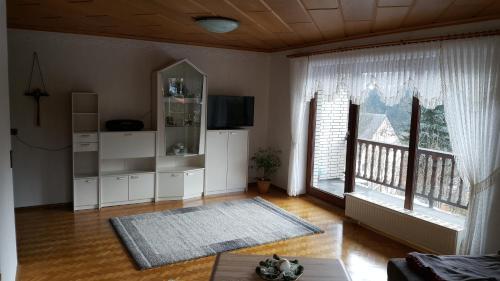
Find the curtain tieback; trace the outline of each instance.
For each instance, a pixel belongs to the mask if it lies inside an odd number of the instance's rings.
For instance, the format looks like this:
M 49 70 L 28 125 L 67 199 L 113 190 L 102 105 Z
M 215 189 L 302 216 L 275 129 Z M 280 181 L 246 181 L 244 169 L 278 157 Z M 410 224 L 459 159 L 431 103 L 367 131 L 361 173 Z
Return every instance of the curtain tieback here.
M 487 177 L 481 181 L 475 184 L 471 184 L 471 191 L 476 195 L 486 190 L 492 186 L 493 186 L 494 182 L 500 182 L 500 168 L 497 168 Z

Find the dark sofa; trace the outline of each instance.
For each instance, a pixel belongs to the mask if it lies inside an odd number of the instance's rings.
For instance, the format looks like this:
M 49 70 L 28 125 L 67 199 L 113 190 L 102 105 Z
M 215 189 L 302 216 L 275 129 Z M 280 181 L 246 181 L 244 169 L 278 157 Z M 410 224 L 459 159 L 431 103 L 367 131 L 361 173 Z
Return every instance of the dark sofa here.
M 427 279 L 432 280 L 496 280 L 500 281 L 500 254 L 482 255 L 436 255 L 413 252 L 408 254 L 406 258 L 398 258 L 390 260 L 387 267 L 388 281 L 422 281 Z
M 391 259 L 388 263 L 387 269 L 388 281 L 423 281 L 425 280 L 411 270 L 408 266 L 405 258 L 394 258 L 396 259 Z

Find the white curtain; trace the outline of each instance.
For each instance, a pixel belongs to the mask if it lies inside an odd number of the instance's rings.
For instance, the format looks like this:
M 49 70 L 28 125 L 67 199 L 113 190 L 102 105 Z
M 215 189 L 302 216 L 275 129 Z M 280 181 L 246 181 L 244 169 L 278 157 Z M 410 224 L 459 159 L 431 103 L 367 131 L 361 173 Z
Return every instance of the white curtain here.
M 479 254 L 493 249 L 487 249 L 487 245 L 500 245 L 496 240 L 493 244 L 490 240 L 499 239 L 491 234 L 500 232 L 500 214 L 491 211 L 493 204 L 500 204 L 493 201 L 492 197 L 500 192 L 500 36 L 489 37 L 378 48 L 321 55 L 291 60 L 291 117 L 292 139 L 289 168 L 289 184 L 288 193 L 293 196 L 305 192 L 306 143 L 307 131 L 307 102 L 318 90 L 329 96 L 345 95 L 358 104 L 362 104 L 370 91 L 376 90 L 387 104 L 395 104 L 403 97 L 410 94 L 419 98 L 421 105 L 428 108 L 443 104 L 449 131 L 452 148 L 457 160 L 461 176 L 470 186 L 469 210 L 461 252 L 467 254 Z
M 482 254 L 486 252 L 487 238 L 491 219 L 496 219 L 500 225 L 500 214 L 490 213 L 493 203 L 500 204 L 492 201 L 495 188 L 500 188 L 500 65 L 500 38 L 496 36 L 487 38 L 449 41 L 443 43 L 441 56 L 445 115 L 448 126 L 453 153 L 456 155 L 462 178 L 470 184 L 471 189 L 468 214 L 465 230 L 465 237 L 462 243 L 461 252 L 465 254 Z
M 308 58 L 304 57 L 291 60 L 290 65 L 290 81 L 291 103 L 290 117 L 291 123 L 291 140 L 289 161 L 288 182 L 288 186 L 287 191 L 290 196 L 297 196 L 306 192 L 306 170 L 308 119 L 308 113 L 307 102 L 311 99 L 310 92 L 307 91 L 308 85 L 307 81 L 308 73 Z
M 439 43 L 429 43 L 358 50 L 314 56 L 310 58 L 310 69 L 308 79 L 311 82 L 308 91 L 313 93 L 317 91 L 321 91 L 332 98 L 337 95 L 347 95 L 355 104 L 362 104 L 370 91 L 376 90 L 387 105 L 397 104 L 406 95 L 418 96 L 422 105 L 431 108 L 442 103 L 441 81 L 439 59 Z

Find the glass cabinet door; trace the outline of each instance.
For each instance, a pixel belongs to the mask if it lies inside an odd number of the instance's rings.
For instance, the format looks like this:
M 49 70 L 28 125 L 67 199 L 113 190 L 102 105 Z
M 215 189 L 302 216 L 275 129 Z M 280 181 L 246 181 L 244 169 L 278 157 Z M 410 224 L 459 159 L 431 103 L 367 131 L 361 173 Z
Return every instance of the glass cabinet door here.
M 203 98 L 204 75 L 188 63 L 183 62 L 161 71 L 164 113 L 165 135 L 166 156 L 176 155 L 181 156 L 192 155 L 196 155 L 200 153 L 200 138 L 204 96 Z

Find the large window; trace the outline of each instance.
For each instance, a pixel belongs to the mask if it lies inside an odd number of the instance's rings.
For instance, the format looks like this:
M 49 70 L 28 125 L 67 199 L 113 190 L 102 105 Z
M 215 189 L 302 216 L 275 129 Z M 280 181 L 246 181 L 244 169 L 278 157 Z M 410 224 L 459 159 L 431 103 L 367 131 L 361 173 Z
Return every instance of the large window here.
M 317 190 L 342 199 L 344 192 L 349 192 L 353 190 L 371 200 L 400 208 L 411 209 L 423 215 L 438 218 L 457 225 L 462 224 L 468 207 L 469 189 L 460 177 L 451 146 L 443 106 L 432 108 L 421 107 L 418 100 L 409 91 L 396 103 L 386 104 L 377 90 L 372 90 L 362 104 L 358 106 L 349 105 L 347 98 L 333 98 L 318 94 L 314 102 L 314 113 L 311 149 L 313 153 L 310 160 L 311 173 L 310 186 L 311 194 L 317 195 Z M 351 132 L 357 132 L 357 137 L 352 137 Z M 339 200 L 327 198 L 337 204 Z
M 417 175 L 414 186 L 415 190 L 414 202 L 414 206 L 420 210 L 424 207 L 440 210 L 449 213 L 460 215 L 465 215 L 467 210 L 469 194 L 468 188 L 458 174 L 457 167 L 450 143 L 447 125 L 444 114 L 444 107 L 440 105 L 433 109 L 420 108 L 419 128 L 417 158 Z
M 449 139 L 448 130 L 442 105 L 431 108 L 419 107 L 419 101 L 409 93 L 402 98 L 400 102 L 394 105 L 385 105 L 376 91 L 372 91 L 365 102 L 360 107 L 359 114 L 356 165 L 356 185 L 355 190 L 365 194 L 368 198 L 395 206 L 410 209 L 427 216 L 438 218 L 456 224 L 461 224 L 468 208 L 469 191 L 463 180 L 459 177 L 455 160 Z
M 404 206 L 407 164 L 408 160 L 408 144 L 412 104 L 411 94 L 402 99 L 398 104 L 388 105 L 382 101 L 377 91 L 372 91 L 365 102 L 359 107 L 358 132 L 356 163 L 356 186 L 355 190 L 376 201 L 382 201 L 402 208 Z

